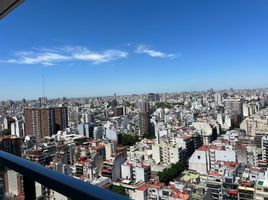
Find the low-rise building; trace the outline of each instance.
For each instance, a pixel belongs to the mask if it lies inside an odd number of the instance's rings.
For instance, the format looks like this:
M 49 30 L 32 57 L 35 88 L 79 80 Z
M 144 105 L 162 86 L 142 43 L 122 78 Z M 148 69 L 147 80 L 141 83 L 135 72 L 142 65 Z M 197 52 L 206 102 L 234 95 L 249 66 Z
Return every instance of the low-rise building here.
M 127 180 L 131 180 L 135 182 L 137 182 L 141 181 L 145 182 L 149 181 L 149 180 L 151 176 L 151 167 L 152 166 L 141 163 L 138 163 L 126 161 L 125 163 L 121 165 L 121 174 L 122 179 Z

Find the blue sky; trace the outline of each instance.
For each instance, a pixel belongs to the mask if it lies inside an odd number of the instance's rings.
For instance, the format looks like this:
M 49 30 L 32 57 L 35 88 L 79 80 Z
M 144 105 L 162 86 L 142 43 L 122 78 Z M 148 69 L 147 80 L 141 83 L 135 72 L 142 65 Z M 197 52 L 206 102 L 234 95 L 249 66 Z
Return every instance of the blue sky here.
M 65 0 L 28 0 L 0 22 L 0 68 L 1 72 L 0 87 L 0 99 L 30 99 L 42 96 L 42 73 L 45 77 L 46 94 L 49 98 L 60 97 L 76 97 L 121 94 L 193 90 L 203 90 L 207 89 L 268 87 L 268 1 L 264 0 L 172 0 L 79 0 L 75 1 Z

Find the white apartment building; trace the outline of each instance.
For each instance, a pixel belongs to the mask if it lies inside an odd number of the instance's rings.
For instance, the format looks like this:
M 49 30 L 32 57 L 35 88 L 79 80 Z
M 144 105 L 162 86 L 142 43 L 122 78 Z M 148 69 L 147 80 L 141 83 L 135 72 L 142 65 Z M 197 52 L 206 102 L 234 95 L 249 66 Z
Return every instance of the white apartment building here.
M 261 151 L 262 149 L 262 160 L 264 161 L 268 161 L 268 136 L 266 135 L 267 136 L 263 136 L 261 140 L 262 147 Z
M 175 164 L 176 163 L 181 160 L 181 155 L 183 152 L 183 148 L 178 146 L 179 145 L 175 145 L 167 143 L 159 143 L 161 144 L 156 144 L 152 145 L 152 157 L 156 164 L 157 163 L 161 163 L 169 165 L 173 163 Z
M 193 170 L 201 174 L 203 174 L 207 175 L 210 170 L 210 169 L 215 167 L 217 161 L 236 162 L 236 151 L 231 148 L 228 148 L 228 146 L 210 145 L 205 145 L 196 150 L 189 160 L 189 169 Z
M 132 180 L 136 182 L 143 181 L 141 182 L 145 182 L 149 180 L 150 178 L 151 173 L 151 169 L 150 165 L 147 165 L 140 162 L 138 162 L 140 163 L 127 161 L 121 165 L 121 175 L 122 179 L 127 180 Z

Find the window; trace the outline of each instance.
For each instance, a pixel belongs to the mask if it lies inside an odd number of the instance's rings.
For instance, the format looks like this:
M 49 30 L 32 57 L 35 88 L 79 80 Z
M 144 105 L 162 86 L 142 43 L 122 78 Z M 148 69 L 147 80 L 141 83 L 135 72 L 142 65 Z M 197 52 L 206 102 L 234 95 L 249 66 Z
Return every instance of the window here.
M 225 178 L 225 182 L 228 183 L 232 183 L 233 181 L 233 180 L 229 178 Z
M 169 192 L 167 191 L 163 191 L 163 196 L 169 196 Z
M 198 156 L 199 161 L 201 157 L 202 156 Z

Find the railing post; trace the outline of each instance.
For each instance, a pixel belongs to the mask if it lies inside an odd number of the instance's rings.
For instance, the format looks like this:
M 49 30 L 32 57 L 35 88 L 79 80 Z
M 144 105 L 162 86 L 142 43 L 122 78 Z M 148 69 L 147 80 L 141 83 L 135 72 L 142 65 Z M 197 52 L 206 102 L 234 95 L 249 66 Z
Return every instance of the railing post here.
M 55 191 L 71 199 L 75 199 L 84 200 L 88 199 L 93 200 L 104 200 L 108 199 L 119 200 L 126 200 L 127 198 L 116 194 L 109 191 L 77 179 L 44 167 L 44 166 L 34 163 L 6 152 L 0 150 L 0 164 L 11 169 L 15 171 L 23 176 L 22 178 L 24 182 L 24 195 L 26 200 L 35 200 L 36 198 L 35 183 L 38 182 L 43 186 L 50 189 Z
M 35 181 L 34 181 L 26 176 L 23 176 L 23 182 L 24 190 L 25 200 L 36 200 L 36 194 Z

